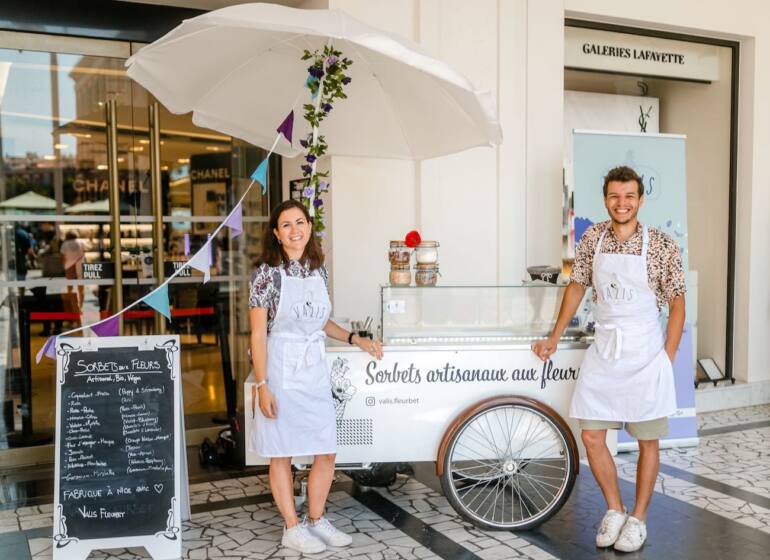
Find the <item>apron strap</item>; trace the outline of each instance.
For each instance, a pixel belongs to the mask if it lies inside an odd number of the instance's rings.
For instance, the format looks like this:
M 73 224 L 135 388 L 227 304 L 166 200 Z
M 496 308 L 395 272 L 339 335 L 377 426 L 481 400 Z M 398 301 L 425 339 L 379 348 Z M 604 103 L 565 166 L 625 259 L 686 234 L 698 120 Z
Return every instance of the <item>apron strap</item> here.
M 596 245 L 594 253 L 594 262 L 596 258 L 600 253 L 603 240 L 607 232 L 606 228 L 602 233 Z M 611 227 L 611 224 L 608 228 Z
M 646 267 L 648 251 L 649 243 L 649 233 L 646 224 L 643 228 L 643 243 L 641 256 L 644 261 Z

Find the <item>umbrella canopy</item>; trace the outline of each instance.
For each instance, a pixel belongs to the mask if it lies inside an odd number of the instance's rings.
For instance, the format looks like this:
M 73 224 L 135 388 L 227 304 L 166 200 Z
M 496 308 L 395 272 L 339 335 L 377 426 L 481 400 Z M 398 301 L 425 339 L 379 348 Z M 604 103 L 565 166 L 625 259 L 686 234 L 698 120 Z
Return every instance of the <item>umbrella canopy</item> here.
M 345 73 L 353 79 L 345 89 L 348 98 L 338 103 L 321 128 L 328 144 L 327 154 L 393 158 L 426 159 L 473 147 L 500 143 L 501 133 L 491 95 L 477 92 L 469 81 L 449 66 L 422 53 L 418 46 L 368 26 L 339 10 L 303 10 L 258 3 L 232 6 L 189 19 L 160 39 L 142 49 L 127 61 L 128 75 L 154 94 L 172 113 L 193 112 L 193 123 L 226 133 L 262 147 L 271 147 L 276 136 L 276 128 L 293 106 L 311 102 L 309 92 L 304 86 L 309 62 L 300 60 L 305 49 L 312 51 L 330 44 L 353 63 Z M 312 130 L 302 118 L 296 118 L 294 131 L 295 146 L 280 141 L 274 152 L 291 158 L 302 152 L 295 142 Z
M 55 211 L 57 207 L 54 199 L 41 195 L 33 191 L 28 191 L 22 194 L 0 202 L 0 208 L 7 209 L 35 210 L 40 211 Z M 68 204 L 63 204 L 63 207 L 67 208 Z

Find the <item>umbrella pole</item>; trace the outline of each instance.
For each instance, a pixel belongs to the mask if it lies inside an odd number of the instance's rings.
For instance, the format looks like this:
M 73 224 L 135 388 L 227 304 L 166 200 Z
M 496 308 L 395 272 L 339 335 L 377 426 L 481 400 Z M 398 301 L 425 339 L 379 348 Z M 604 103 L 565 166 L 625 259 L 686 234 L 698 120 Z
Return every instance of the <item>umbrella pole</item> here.
M 314 108 L 317 114 L 322 101 L 324 90 L 324 84 L 326 77 L 326 73 L 325 71 L 319 83 L 319 88 L 316 99 Z M 318 158 L 316 158 L 311 164 L 311 174 L 309 180 L 309 185 L 312 186 L 314 177 L 316 173 Z M 315 208 L 316 190 L 314 186 L 313 190 L 313 194 L 309 210 L 311 217 L 315 217 Z M 317 142 L 319 134 L 319 126 L 314 126 L 312 130 L 312 146 L 315 146 Z M 327 40 L 327 47 L 331 46 L 331 40 Z M 324 62 L 324 67 L 326 66 Z

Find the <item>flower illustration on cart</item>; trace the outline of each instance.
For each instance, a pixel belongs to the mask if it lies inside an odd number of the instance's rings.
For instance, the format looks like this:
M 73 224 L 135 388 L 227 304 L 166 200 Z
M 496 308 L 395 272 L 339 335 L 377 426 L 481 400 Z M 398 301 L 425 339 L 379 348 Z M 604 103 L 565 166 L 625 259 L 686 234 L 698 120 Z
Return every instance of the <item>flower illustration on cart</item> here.
M 353 386 L 351 380 L 346 376 L 349 372 L 348 360 L 340 357 L 334 360 L 331 369 L 331 381 L 332 391 L 337 421 L 343 417 L 347 402 L 353 397 L 357 390 L 355 386 Z

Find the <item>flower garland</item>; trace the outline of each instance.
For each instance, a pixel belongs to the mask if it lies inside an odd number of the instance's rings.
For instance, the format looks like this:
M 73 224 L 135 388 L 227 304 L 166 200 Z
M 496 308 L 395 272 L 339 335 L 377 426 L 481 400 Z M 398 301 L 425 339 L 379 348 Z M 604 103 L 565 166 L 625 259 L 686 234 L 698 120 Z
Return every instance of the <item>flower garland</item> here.
M 324 221 L 325 211 L 321 195 L 329 190 L 328 172 L 316 172 L 317 161 L 325 154 L 328 146 L 323 135 L 319 134 L 319 126 L 332 110 L 335 100 L 348 98 L 342 89 L 352 81 L 345 73 L 352 62 L 328 44 L 321 50 L 310 51 L 306 49 L 301 60 L 313 60 L 308 70 L 307 86 L 315 102 L 303 105 L 305 119 L 313 130 L 304 139 L 300 140 L 300 145 L 306 150 L 305 161 L 301 168 L 306 182 L 301 199 L 313 218 L 313 233 L 319 237 L 325 237 L 325 226 Z

